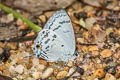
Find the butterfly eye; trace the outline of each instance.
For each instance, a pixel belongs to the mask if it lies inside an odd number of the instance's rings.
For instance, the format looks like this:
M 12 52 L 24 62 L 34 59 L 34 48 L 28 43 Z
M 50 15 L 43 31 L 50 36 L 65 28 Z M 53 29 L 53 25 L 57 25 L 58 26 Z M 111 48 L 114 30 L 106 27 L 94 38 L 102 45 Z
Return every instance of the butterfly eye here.
M 40 45 L 36 45 L 37 49 L 40 49 Z

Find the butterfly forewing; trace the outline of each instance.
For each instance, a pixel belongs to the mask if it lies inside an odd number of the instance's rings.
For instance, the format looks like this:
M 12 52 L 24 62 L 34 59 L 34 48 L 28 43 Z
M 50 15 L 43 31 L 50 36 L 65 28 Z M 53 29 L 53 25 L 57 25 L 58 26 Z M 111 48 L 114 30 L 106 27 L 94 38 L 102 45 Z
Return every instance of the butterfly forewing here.
M 54 14 L 53 15 L 47 22 L 44 27 L 43 30 L 42 30 L 39 32 L 37 37 L 35 41 L 34 48 L 33 50 L 36 56 L 39 57 L 40 57 L 47 60 L 48 61 L 52 62 L 55 61 L 65 61 L 72 60 L 76 57 L 73 56 L 75 49 L 75 40 L 74 33 L 71 21 L 68 15 L 65 10 L 62 10 L 58 11 Z
M 75 40 L 74 33 L 72 25 L 70 18 L 66 12 L 65 10 L 61 10 L 59 11 L 58 11 L 54 14 L 53 15 L 47 22 L 44 28 L 44 29 L 48 29 L 52 30 L 58 34 L 61 38 L 65 40 L 68 47 L 71 51 L 73 54 L 75 50 Z

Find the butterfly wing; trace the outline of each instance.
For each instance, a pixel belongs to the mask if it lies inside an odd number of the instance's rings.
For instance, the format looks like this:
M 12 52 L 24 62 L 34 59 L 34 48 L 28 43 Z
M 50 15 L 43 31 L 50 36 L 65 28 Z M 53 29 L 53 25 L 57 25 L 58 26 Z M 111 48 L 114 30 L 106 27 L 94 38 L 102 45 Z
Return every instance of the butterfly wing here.
M 49 29 L 55 32 L 64 40 L 67 45 L 67 46 L 71 52 L 71 54 L 74 54 L 75 48 L 75 38 L 73 29 L 72 24 L 70 18 L 66 12 L 65 10 L 61 10 L 59 11 L 58 11 L 54 14 L 53 15 L 47 22 L 45 26 L 44 25 L 44 29 Z
M 41 58 L 45 59 L 50 62 L 57 61 L 64 61 L 73 60 L 74 58 L 73 54 L 71 54 L 71 52 L 69 50 L 67 45 L 63 39 L 57 34 L 53 31 L 48 29 L 42 29 L 44 30 L 40 31 L 35 41 L 34 47 L 33 50 L 35 54 L 37 57 L 41 57 Z

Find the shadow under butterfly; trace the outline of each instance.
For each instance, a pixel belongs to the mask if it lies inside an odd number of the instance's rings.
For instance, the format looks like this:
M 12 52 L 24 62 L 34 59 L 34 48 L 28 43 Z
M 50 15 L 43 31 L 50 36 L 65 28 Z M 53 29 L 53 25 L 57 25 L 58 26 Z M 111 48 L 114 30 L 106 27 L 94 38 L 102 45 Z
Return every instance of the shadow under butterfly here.
M 42 30 L 39 32 L 37 37 L 35 41 L 34 42 L 33 51 L 36 57 L 39 57 L 44 59 L 48 61 L 49 62 L 53 62 L 62 61 L 66 62 L 71 60 L 72 61 L 76 58 L 75 53 L 75 39 L 74 32 L 73 28 L 72 23 L 69 16 L 68 15 L 65 10 L 61 9 L 63 10 L 58 11 L 54 14 L 53 15 L 47 22 L 44 27 L 43 30 Z

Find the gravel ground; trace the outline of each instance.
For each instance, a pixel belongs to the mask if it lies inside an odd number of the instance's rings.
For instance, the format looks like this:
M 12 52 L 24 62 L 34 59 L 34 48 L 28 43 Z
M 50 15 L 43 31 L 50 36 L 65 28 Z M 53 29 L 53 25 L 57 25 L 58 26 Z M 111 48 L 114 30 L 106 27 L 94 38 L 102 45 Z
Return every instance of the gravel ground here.
M 58 63 L 50 62 L 45 62 L 47 61 L 40 58 L 36 58 L 35 56 L 30 56 L 34 54 L 33 53 L 32 49 L 33 43 L 34 40 L 26 41 L 22 42 L 16 41 L 18 42 L 7 42 L 5 41 L 8 36 L 3 38 L 3 37 L 0 39 L 5 39 L 0 42 L 0 71 L 1 75 L 8 76 L 12 78 L 14 80 L 120 80 L 120 15 L 119 11 L 115 11 L 103 9 L 94 7 L 91 6 L 93 5 L 84 5 L 83 3 L 77 2 L 68 8 L 67 11 L 72 21 L 72 23 L 74 28 L 76 39 L 76 50 L 80 56 L 76 58 L 76 60 L 75 61 L 63 62 L 56 62 Z M 31 36 L 37 34 L 32 30 L 30 30 L 26 24 L 19 19 L 15 20 L 12 14 L 7 14 L 0 10 L 0 27 L 1 29 L 7 25 L 8 25 L 9 29 L 12 25 L 16 25 L 14 26 L 17 27 L 17 35 L 19 35 L 19 37 L 27 36 Z M 56 11 L 48 11 L 41 15 L 35 20 L 34 18 L 30 19 L 35 23 L 41 26 L 43 26 L 49 18 Z M 119 7 L 114 1 L 109 4 L 107 4 L 108 6 L 106 7 L 113 7 L 116 9 L 120 8 Z M 31 16 L 24 12 L 23 15 L 26 16 L 26 14 L 29 18 Z M 0 79 L 6 80 L 5 78 L 3 79 L 3 76 L 0 76 Z M 6 32 L 2 32 L 4 33 L 8 34 Z M 14 36 L 15 38 L 15 33 Z

